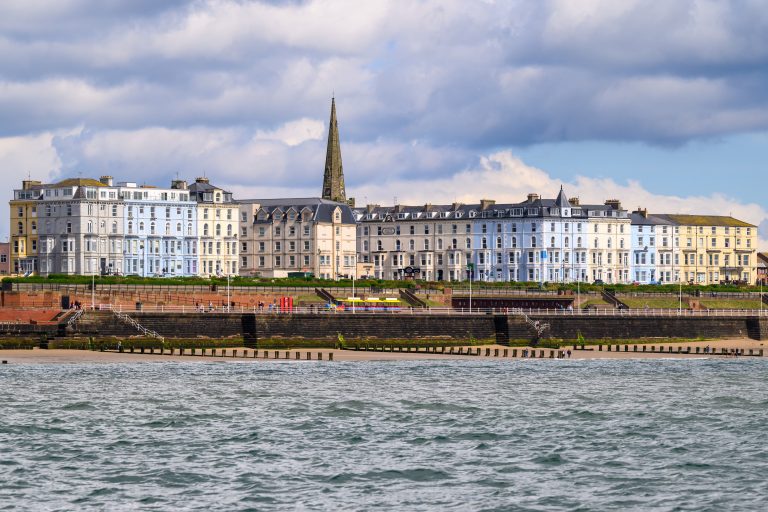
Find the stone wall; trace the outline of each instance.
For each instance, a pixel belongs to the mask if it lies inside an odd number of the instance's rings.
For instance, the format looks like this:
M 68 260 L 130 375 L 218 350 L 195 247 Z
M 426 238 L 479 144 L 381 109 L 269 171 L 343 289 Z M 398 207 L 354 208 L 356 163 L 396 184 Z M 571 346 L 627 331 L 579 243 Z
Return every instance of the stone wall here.
M 759 325 L 757 316 L 689 317 L 691 316 L 641 317 L 606 315 L 587 315 L 541 316 L 531 315 L 531 318 L 550 325 L 550 329 L 546 334 L 554 338 L 573 340 L 577 338 L 579 333 L 587 339 L 630 339 L 663 337 L 668 338 L 738 338 L 751 337 L 756 340 L 755 324 L 759 333 Z

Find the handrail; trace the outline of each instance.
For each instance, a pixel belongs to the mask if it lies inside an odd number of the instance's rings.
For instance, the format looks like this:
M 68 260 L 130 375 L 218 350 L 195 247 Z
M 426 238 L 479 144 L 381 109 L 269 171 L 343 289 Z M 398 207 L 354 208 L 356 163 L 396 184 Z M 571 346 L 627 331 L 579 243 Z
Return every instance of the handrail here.
M 164 343 L 164 337 L 155 331 L 154 331 L 143 326 L 137 321 L 126 314 L 116 310 L 112 309 L 113 314 L 120 320 L 133 326 L 140 332 L 146 336 L 157 339 Z
M 77 309 L 73 315 L 69 318 L 66 325 L 69 327 L 73 326 L 80 318 L 84 313 L 85 309 Z

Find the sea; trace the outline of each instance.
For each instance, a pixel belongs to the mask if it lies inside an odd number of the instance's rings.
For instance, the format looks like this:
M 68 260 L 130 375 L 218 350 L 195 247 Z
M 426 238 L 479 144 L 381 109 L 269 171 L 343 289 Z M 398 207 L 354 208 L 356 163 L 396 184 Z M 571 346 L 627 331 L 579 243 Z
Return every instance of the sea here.
M 334 510 L 460 511 L 637 510 L 684 511 L 765 510 L 768 505 L 768 360 L 741 358 L 737 359 L 601 360 L 460 360 L 377 362 L 189 362 L 104 364 L 10 365 L 0 367 L 0 510 Z

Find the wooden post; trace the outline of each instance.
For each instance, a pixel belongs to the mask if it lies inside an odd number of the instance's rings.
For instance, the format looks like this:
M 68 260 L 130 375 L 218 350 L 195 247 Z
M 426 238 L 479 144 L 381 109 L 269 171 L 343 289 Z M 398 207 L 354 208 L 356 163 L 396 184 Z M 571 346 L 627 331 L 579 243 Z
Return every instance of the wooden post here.
M 279 359 L 279 351 L 276 350 L 274 353 L 274 359 Z
M 518 353 L 517 349 L 512 349 L 512 357 L 515 358 L 517 357 L 517 351 Z
M 490 356 L 490 352 L 491 350 L 490 348 L 486 348 L 486 357 Z
M 328 356 L 328 360 L 331 361 L 333 361 L 333 352 L 329 352 Z
M 318 352 L 317 357 L 318 360 L 322 360 L 323 359 L 322 354 L 322 352 Z
M 299 360 L 300 358 L 300 353 L 298 350 L 295 354 L 295 359 Z
M 494 349 L 494 357 L 499 357 L 499 349 Z
M 503 349 L 503 356 L 501 357 L 507 358 L 508 356 L 509 349 Z
M 312 359 L 311 354 L 311 352 L 307 352 L 306 354 L 306 358 L 307 360 L 311 360 Z

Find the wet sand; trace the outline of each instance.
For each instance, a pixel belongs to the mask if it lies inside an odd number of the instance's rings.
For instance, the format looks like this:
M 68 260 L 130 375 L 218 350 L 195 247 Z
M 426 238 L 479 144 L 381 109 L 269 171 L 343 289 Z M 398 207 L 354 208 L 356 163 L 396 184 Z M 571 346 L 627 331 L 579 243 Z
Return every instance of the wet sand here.
M 80 350 L 0 350 L 0 359 L 12 364 L 57 364 L 102 363 L 160 362 L 246 362 L 257 363 L 267 361 L 275 361 L 275 349 L 268 350 L 268 359 L 263 358 L 264 350 L 258 350 L 258 358 L 253 359 L 253 349 L 238 348 L 238 357 L 232 357 L 232 349 L 227 349 L 227 357 L 178 355 L 178 351 L 173 355 L 84 351 Z M 523 347 L 505 347 L 497 345 L 488 345 L 477 347 L 472 347 L 473 351 L 480 347 L 481 356 L 449 354 L 362 351 L 322 349 L 278 350 L 280 361 L 298 362 L 295 358 L 296 351 L 300 353 L 301 362 L 307 362 L 307 352 L 311 353 L 312 362 L 329 363 L 329 354 L 333 353 L 333 361 L 383 361 L 459 359 L 467 360 L 488 359 L 502 359 L 504 349 L 508 350 L 507 359 L 512 359 L 512 351 L 517 349 L 517 359 L 521 358 Z M 682 343 L 661 343 L 646 344 L 647 350 L 652 346 L 656 347 L 657 352 L 642 352 L 642 345 L 638 345 L 639 352 L 634 352 L 631 344 L 629 352 L 622 351 L 607 351 L 605 345 L 600 352 L 597 346 L 587 346 L 593 350 L 572 350 L 571 359 L 649 359 L 727 357 L 719 354 L 695 354 L 696 347 L 710 347 L 720 352 L 722 348 L 754 350 L 764 349 L 764 357 L 768 357 L 768 346 L 764 342 L 746 339 L 723 340 Z M 677 354 L 678 345 L 685 350 L 690 346 L 693 354 Z M 658 353 L 659 347 L 673 347 L 673 353 Z M 548 360 L 551 349 L 536 347 L 537 357 L 543 349 Z M 495 349 L 499 349 L 499 357 L 494 356 Z M 490 349 L 492 355 L 486 356 L 486 349 Z M 318 354 L 322 354 L 322 360 L 318 361 Z M 244 350 L 248 357 L 242 357 Z M 285 358 L 287 351 L 290 357 Z M 464 347 L 465 354 L 468 347 Z

